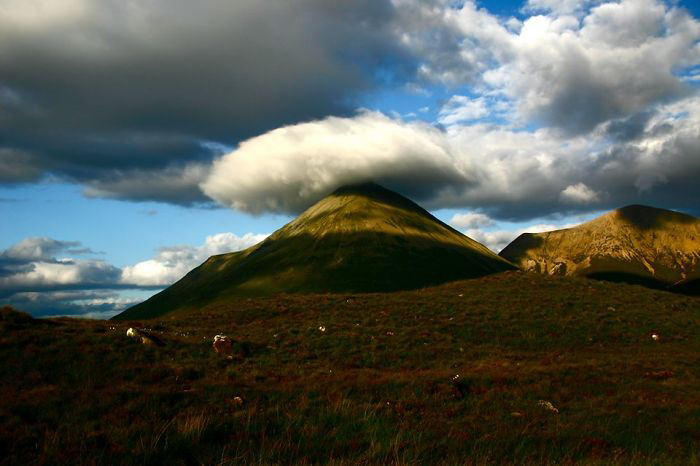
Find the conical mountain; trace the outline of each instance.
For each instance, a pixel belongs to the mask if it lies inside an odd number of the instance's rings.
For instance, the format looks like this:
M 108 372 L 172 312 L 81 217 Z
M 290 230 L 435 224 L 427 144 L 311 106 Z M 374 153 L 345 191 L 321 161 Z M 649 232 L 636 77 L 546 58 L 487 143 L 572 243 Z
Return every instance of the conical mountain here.
M 284 292 L 379 292 L 418 288 L 460 279 L 471 278 L 514 268 L 512 264 L 501 258 L 482 245 L 441 222 L 415 203 L 372 182 L 340 188 L 311 207 L 297 218 L 258 244 L 243 251 L 213 256 L 170 287 L 146 301 L 123 312 L 117 318 L 146 318 L 199 307 L 210 302 L 237 296 L 261 296 Z
M 637 283 L 666 288 L 673 286 L 692 288 L 700 277 L 700 219 L 677 212 L 640 205 L 631 205 L 607 213 L 593 220 L 573 228 L 541 233 L 526 233 L 521 235 L 501 251 L 500 255 L 523 269 L 547 274 L 578 275 Z

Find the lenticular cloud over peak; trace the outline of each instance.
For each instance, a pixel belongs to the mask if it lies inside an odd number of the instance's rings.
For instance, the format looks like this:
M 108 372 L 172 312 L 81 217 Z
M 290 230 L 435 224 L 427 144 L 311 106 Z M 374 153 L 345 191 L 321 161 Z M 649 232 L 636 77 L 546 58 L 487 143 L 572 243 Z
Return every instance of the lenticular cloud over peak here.
M 696 143 L 700 140 L 700 97 L 658 108 L 632 139 L 613 140 L 605 127 L 587 136 L 563 138 L 555 131 L 544 128 L 534 131 L 510 128 L 487 123 L 451 126 L 444 130 L 422 122 L 408 122 L 367 110 L 353 117 L 334 117 L 283 127 L 242 142 L 238 148 L 215 161 L 208 176 L 200 186 L 204 193 L 221 204 L 248 213 L 298 213 L 341 185 L 374 180 L 430 208 L 482 208 L 496 219 L 524 219 L 561 212 L 579 212 L 612 208 L 631 203 L 663 204 L 672 198 L 677 207 L 693 208 L 695 185 L 693 174 L 700 169 Z
M 400 184 L 406 180 L 413 180 L 425 191 L 434 193 L 451 185 L 461 185 L 469 181 L 469 167 L 460 167 L 460 161 L 456 160 L 443 133 L 439 130 L 425 123 L 396 121 L 380 113 L 365 111 L 353 118 L 330 117 L 325 119 L 280 128 L 243 142 L 237 149 L 214 162 L 210 175 L 201 186 L 202 190 L 213 199 L 232 208 L 256 214 L 266 211 L 292 213 L 301 211 L 317 200 L 341 185 L 372 180 L 389 181 L 389 184 Z

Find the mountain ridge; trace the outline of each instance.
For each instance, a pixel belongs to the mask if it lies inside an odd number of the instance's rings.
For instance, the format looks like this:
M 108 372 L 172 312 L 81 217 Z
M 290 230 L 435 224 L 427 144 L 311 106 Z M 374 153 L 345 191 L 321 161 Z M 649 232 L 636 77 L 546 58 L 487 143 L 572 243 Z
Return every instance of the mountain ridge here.
M 651 286 L 666 288 L 690 283 L 700 279 L 700 219 L 679 212 L 648 206 L 633 204 L 606 213 L 586 223 L 570 228 L 540 233 L 523 233 L 498 254 L 517 265 L 523 270 L 556 275 L 578 275 L 637 282 Z

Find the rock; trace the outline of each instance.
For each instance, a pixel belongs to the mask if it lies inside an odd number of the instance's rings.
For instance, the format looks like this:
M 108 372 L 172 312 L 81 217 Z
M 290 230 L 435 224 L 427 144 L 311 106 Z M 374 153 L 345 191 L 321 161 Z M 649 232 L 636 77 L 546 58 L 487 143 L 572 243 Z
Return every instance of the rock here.
M 556 414 L 560 413 L 559 412 L 559 411 L 551 402 L 544 400 L 539 400 L 538 405 L 542 407 L 546 410 Z
M 232 352 L 232 344 L 230 339 L 225 335 L 219 334 L 214 337 L 213 347 L 216 352 L 220 354 L 230 355 Z
M 540 273 L 541 271 L 540 264 L 536 261 L 532 259 L 528 259 L 525 265 L 525 270 L 528 271 Z
M 550 270 L 550 275 L 562 275 L 560 276 L 566 275 L 567 267 L 566 263 L 562 262 L 556 262 L 552 267 Z
M 161 347 L 166 345 L 161 339 L 154 335 L 148 332 L 139 329 L 133 328 L 129 328 L 126 333 L 128 337 L 140 340 L 142 344 L 150 346 L 156 346 Z

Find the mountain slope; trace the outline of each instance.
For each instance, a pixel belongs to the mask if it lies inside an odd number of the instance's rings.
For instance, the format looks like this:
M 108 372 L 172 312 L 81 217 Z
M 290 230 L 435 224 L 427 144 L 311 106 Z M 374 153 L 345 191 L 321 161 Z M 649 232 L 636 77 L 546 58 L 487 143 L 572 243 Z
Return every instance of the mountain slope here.
M 180 310 L 191 309 L 213 301 L 235 296 L 259 296 L 285 292 L 372 292 L 413 289 L 459 279 L 476 277 L 513 268 L 512 264 L 497 256 L 486 247 L 451 228 L 411 201 L 378 185 L 371 183 L 344 187 L 323 199 L 259 244 L 239 252 L 213 256 L 169 288 L 119 315 L 119 319 L 152 317 Z
M 678 286 L 684 289 L 691 289 L 700 277 L 700 219 L 673 211 L 638 205 L 632 205 L 606 213 L 591 221 L 573 228 L 541 233 L 524 233 L 501 251 L 500 255 L 525 270 L 550 274 L 579 275 L 632 282 L 660 287 Z

